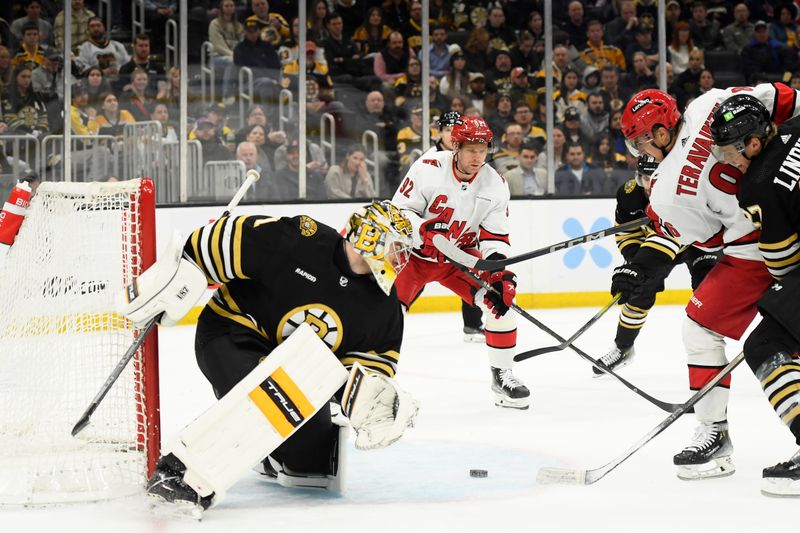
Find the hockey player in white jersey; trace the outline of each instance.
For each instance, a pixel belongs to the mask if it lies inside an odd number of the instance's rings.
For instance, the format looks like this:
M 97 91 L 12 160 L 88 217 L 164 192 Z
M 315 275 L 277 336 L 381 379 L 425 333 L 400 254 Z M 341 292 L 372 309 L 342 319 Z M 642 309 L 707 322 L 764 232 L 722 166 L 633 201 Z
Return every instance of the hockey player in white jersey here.
M 685 245 L 694 245 L 707 251 L 722 249 L 723 256 L 695 291 L 686 309 L 687 315 L 682 334 L 688 359 L 690 389 L 699 390 L 726 366 L 725 337 L 739 339 L 757 313 L 756 303 L 771 284 L 771 277 L 761 260 L 757 246 L 758 234 L 755 226 L 741 213 L 736 196 L 742 175 L 737 168 L 717 160 L 711 150 L 712 141 L 709 126 L 715 109 L 729 96 L 742 92 L 750 93 L 764 103 L 775 123 L 779 124 L 798 114 L 799 92 L 779 83 L 723 90 L 713 89 L 693 101 L 681 115 L 673 98 L 662 91 L 651 89 L 636 94 L 627 104 L 622 119 L 622 130 L 633 155 L 649 154 L 660 162 L 651 179 L 652 189 L 648 214 L 656 221 L 658 230 Z M 731 475 L 735 469 L 731 457 L 733 447 L 728 433 L 727 410 L 730 375 L 695 406 L 699 426 L 691 443 L 674 457 L 680 479 L 694 479 Z M 616 274 L 633 294 L 648 277 L 648 267 L 631 262 L 624 271 Z
M 456 242 L 460 248 L 485 257 L 507 257 L 510 251 L 508 214 L 509 188 L 503 177 L 485 163 L 493 138 L 492 131 L 481 117 L 463 116 L 457 120 L 452 132 L 453 151 L 429 152 L 413 163 L 391 201 L 402 209 L 412 223 L 414 250 L 408 264 L 395 281 L 399 300 L 408 308 L 427 283 L 435 281 L 450 289 L 468 303 L 476 303 L 487 312 L 485 336 L 489 354 L 496 406 L 527 409 L 531 392 L 511 373 L 516 345 L 516 323 L 514 314 L 508 312 L 515 296 L 516 276 L 510 271 L 485 272 L 481 276 L 500 293 L 487 292 L 445 259 L 432 243 L 434 235 L 441 234 Z

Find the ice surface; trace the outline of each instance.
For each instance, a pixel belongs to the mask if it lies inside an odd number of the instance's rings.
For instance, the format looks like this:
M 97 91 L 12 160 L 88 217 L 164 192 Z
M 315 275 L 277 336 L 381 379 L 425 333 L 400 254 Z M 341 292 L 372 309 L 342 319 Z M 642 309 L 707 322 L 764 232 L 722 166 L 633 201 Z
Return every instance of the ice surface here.
M 485 347 L 461 342 L 461 318 L 455 314 L 408 315 L 398 381 L 422 403 L 416 427 L 391 448 L 368 452 L 350 451 L 348 490 L 341 498 L 320 490 L 284 488 L 262 482 L 254 473 L 235 485 L 221 504 L 207 512 L 202 523 L 154 517 L 148 511 L 143 497 L 42 509 L 0 510 L 0 532 L 9 533 L 36 531 L 61 533 L 99 531 L 160 533 L 190 531 L 229 533 L 248 530 L 274 533 L 360 531 L 425 533 L 430 531 L 633 532 L 766 531 L 793 523 L 800 502 L 795 499 L 770 499 L 759 495 L 761 468 L 788 459 L 796 449 L 789 432 L 777 419 L 748 368 L 743 363 L 734 373 L 729 415 L 737 471 L 732 477 L 691 482 L 677 480 L 670 458 L 690 440 L 695 424 L 691 414 L 680 420 L 605 478 L 591 486 L 536 485 L 539 466 L 595 468 L 619 455 L 667 415 L 609 377 L 593 379 L 590 365 L 568 350 L 544 355 L 518 364 L 515 371 L 533 391 L 532 409 L 525 411 L 505 410 L 493 406 Z M 650 394 L 665 401 L 680 402 L 688 398 L 686 363 L 680 336 L 682 307 L 654 307 L 637 344 L 637 359 L 620 373 Z M 192 349 L 193 327 L 178 327 L 160 331 L 163 436 L 167 440 L 213 401 L 211 390 L 197 368 Z M 594 314 L 597 309 L 531 310 L 538 318 L 566 338 Z M 612 311 L 575 343 L 598 358 L 611 346 L 616 326 L 616 311 Z M 518 346 L 522 349 L 559 344 L 520 318 Z M 488 469 L 487 479 L 470 478 L 469 469 Z M 741 344 L 730 343 L 728 353 L 733 357 Z

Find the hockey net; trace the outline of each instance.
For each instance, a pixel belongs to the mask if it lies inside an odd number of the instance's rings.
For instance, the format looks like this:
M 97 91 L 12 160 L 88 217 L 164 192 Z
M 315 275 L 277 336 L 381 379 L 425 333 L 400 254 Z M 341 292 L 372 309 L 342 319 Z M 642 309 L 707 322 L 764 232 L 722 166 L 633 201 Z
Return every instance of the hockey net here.
M 129 322 L 114 312 L 116 297 L 129 282 L 155 260 L 155 217 L 153 184 L 149 179 L 112 183 L 44 183 L 38 188 L 17 238 L 0 267 L 0 505 L 29 505 L 109 499 L 141 491 L 158 455 L 159 439 L 157 361 L 156 336 L 153 332 L 96 411 L 89 426 L 73 438 L 70 431 L 138 334 Z

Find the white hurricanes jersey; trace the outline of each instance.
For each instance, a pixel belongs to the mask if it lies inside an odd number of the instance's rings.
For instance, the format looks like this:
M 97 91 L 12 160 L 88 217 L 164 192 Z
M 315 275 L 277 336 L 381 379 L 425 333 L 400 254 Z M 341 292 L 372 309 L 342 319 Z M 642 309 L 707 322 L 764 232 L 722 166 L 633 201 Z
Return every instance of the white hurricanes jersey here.
M 695 244 L 702 248 L 712 249 L 724 246 L 726 254 L 746 259 L 761 260 L 757 245 L 758 237 L 755 226 L 742 213 L 736 196 L 742 174 L 737 168 L 717 160 L 711 151 L 712 141 L 710 126 L 713 113 L 724 100 L 737 93 L 750 94 L 759 99 L 771 113 L 772 121 L 780 124 L 800 113 L 800 93 L 780 83 L 746 87 L 738 87 L 725 90 L 713 89 L 693 101 L 683 114 L 683 124 L 678 133 L 675 145 L 650 179 L 653 184 L 650 199 L 650 206 L 657 216 L 660 229 L 684 245 Z
M 409 218 L 414 228 L 413 237 L 415 249 L 423 244 L 418 230 L 424 221 L 440 217 L 449 223 L 450 230 L 447 238 L 457 242 L 460 248 L 479 247 L 484 258 L 496 252 L 506 256 L 510 255 L 508 208 L 510 193 L 505 179 L 487 164 L 470 181 L 460 181 L 455 174 L 452 150 L 438 151 L 431 149 L 423 154 L 410 168 L 392 200 Z

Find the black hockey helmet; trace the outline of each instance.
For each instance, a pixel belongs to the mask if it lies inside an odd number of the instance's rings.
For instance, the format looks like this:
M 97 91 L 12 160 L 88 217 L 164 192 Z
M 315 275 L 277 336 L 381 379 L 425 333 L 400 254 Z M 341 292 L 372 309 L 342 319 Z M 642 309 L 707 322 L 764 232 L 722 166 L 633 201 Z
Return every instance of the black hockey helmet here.
M 637 160 L 637 169 L 635 175 L 635 182 L 641 187 L 645 187 L 645 178 L 648 182 L 649 179 L 658 167 L 658 163 L 653 156 L 642 154 Z
M 450 126 L 454 126 L 461 115 L 458 111 L 447 111 L 449 112 L 442 113 L 438 119 L 437 124 L 440 131 L 443 127 Z
M 744 152 L 745 145 L 748 139 L 753 136 L 763 138 L 769 134 L 771 127 L 770 114 L 762 102 L 750 94 L 737 94 L 725 100 L 714 112 L 710 126 L 712 138 L 716 146 L 728 146 L 733 145 L 739 153 Z

